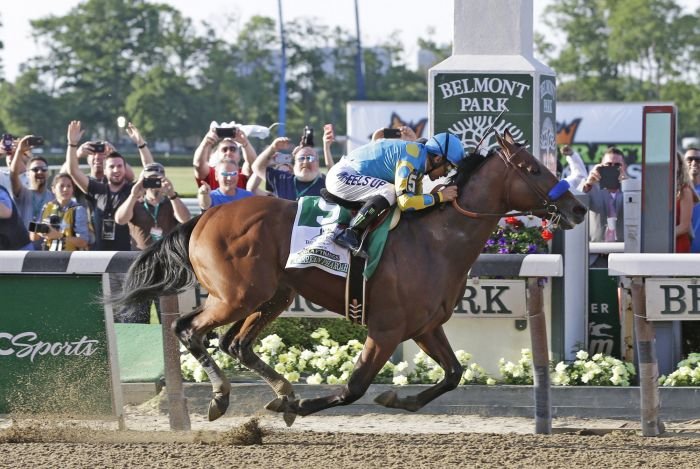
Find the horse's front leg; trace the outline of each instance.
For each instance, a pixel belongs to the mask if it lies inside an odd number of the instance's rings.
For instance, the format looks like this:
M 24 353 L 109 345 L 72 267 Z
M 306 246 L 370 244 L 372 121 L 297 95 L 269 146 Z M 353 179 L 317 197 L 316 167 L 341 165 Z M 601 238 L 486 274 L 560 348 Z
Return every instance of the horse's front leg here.
M 351 404 L 363 396 L 372 382 L 389 358 L 401 340 L 397 337 L 388 337 L 381 340 L 374 340 L 369 335 L 366 340 L 362 351 L 357 361 L 347 384 L 336 392 L 326 396 L 295 401 L 279 398 L 271 402 L 266 408 L 273 411 L 291 413 L 304 416 L 332 407 Z
M 456 388 L 460 382 L 463 370 L 449 343 L 442 327 L 442 325 L 414 339 L 418 346 L 441 366 L 445 373 L 445 377 L 439 382 L 416 395 L 401 398 L 393 391 L 387 391 L 376 397 L 374 401 L 386 407 L 416 411 L 439 396 Z
M 290 290 L 279 290 L 272 299 L 261 306 L 260 311 L 242 320 L 235 323 L 223 337 L 220 344 L 221 349 L 235 358 L 245 367 L 256 373 L 270 385 L 278 397 L 287 400 L 295 400 L 292 384 L 283 376 L 278 373 L 255 353 L 253 349 L 253 344 L 264 327 L 281 314 L 291 301 L 294 293 Z M 285 413 L 284 418 L 289 427 L 294 422 L 295 414 Z

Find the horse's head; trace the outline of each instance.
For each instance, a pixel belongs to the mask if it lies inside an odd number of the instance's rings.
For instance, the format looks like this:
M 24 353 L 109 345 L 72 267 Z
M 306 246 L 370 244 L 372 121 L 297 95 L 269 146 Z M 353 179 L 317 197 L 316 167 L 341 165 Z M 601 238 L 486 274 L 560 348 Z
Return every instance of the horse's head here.
M 584 205 L 580 203 L 566 187 L 562 188 L 563 180 L 561 182 L 522 145 L 515 141 L 507 129 L 502 136 L 496 133 L 497 139 L 501 148 L 498 155 L 507 168 L 506 183 L 508 185 L 505 189 L 508 209 L 528 212 L 532 211 L 535 215 L 549 219 L 564 229 L 569 229 L 582 222 L 587 211 Z

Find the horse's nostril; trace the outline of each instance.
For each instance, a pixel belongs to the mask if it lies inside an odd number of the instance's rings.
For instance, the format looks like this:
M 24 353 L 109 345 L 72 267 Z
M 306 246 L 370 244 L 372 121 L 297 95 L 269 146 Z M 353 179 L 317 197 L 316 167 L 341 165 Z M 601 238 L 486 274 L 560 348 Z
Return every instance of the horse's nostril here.
M 585 216 L 586 212 L 587 214 L 587 209 L 582 205 L 577 205 L 573 210 L 576 215 Z

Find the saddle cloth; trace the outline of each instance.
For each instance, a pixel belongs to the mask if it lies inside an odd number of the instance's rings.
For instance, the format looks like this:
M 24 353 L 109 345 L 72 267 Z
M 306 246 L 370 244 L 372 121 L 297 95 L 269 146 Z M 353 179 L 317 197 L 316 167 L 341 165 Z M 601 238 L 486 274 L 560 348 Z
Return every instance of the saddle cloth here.
M 352 217 L 351 212 L 345 208 L 327 201 L 320 197 L 308 196 L 299 199 L 291 237 L 290 253 L 285 268 L 297 268 L 316 267 L 335 275 L 346 277 L 348 272 L 350 261 L 350 255 L 348 250 L 337 245 L 333 240 L 337 231 L 347 226 Z M 368 236 L 366 240 L 369 257 L 363 274 L 365 279 L 369 279 L 378 266 L 387 238 L 390 227 L 399 210 L 395 208 L 394 216 L 387 217 Z

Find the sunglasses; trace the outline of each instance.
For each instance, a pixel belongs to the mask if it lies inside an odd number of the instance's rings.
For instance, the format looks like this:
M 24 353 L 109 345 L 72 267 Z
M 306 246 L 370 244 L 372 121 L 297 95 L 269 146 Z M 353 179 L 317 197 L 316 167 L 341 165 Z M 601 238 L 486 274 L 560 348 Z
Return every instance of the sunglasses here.
M 48 170 L 48 168 L 46 167 L 34 167 L 29 169 L 34 173 L 43 172 L 47 172 Z
M 300 156 L 296 158 L 296 161 L 301 162 L 307 162 L 311 163 L 317 160 L 317 157 L 312 155 L 309 155 L 305 156 Z
M 234 177 L 238 175 L 238 171 L 221 171 L 220 174 L 221 176 L 226 177 Z
M 220 150 L 223 153 L 229 152 L 234 152 L 238 150 L 238 147 L 236 146 L 223 146 L 225 147 L 221 147 Z
M 698 157 L 689 157 L 685 158 L 685 160 L 687 163 L 691 163 L 696 162 L 694 163 L 700 162 L 700 156 Z
M 606 166 L 611 167 L 609 166 L 617 167 L 621 167 L 622 165 L 621 163 L 617 162 L 613 163 L 605 163 L 604 166 Z

